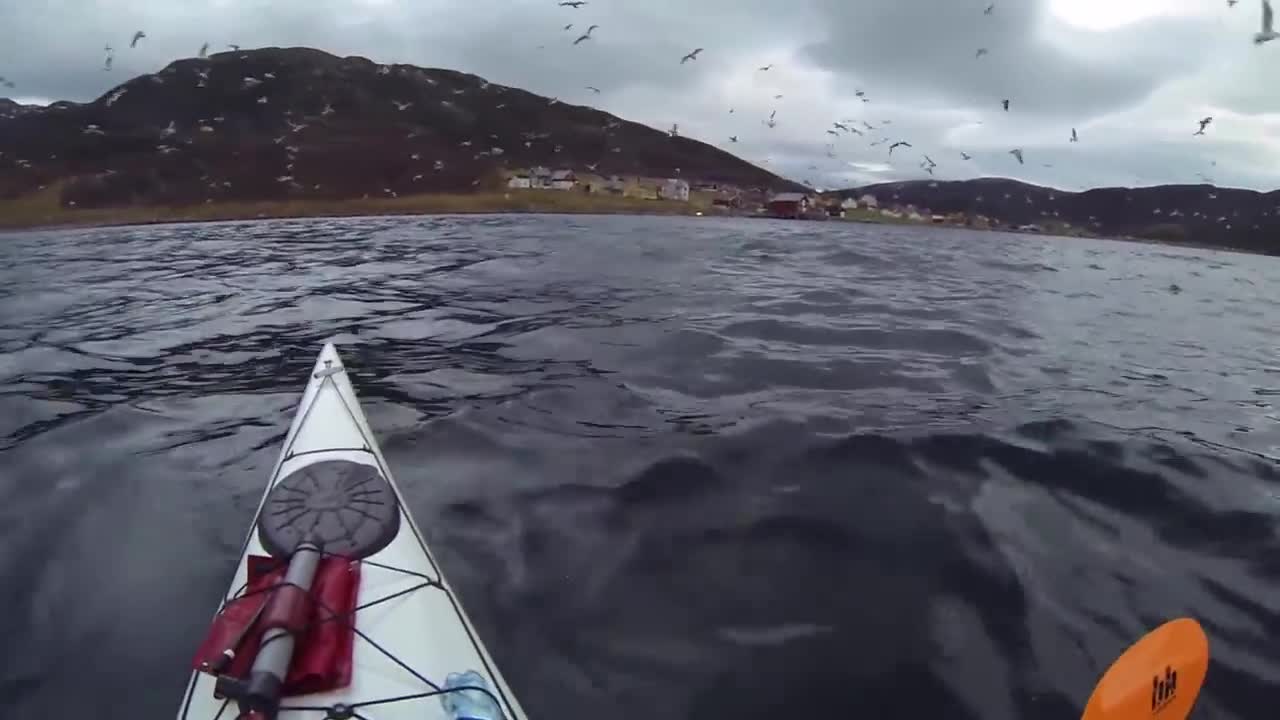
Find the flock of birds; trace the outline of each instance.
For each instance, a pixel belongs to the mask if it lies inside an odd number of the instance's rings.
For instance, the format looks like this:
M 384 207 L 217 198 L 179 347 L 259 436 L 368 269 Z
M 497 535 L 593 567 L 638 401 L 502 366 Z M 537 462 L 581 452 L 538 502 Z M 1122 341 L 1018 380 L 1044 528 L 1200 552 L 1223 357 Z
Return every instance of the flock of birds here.
M 887 144 L 887 157 L 891 158 L 896 148 L 912 149 L 913 145 L 908 141 L 889 137 L 884 129 L 891 121 L 883 120 L 878 127 L 863 121 L 844 119 L 834 122 L 825 132 L 830 138 L 824 142 L 825 155 L 836 160 L 835 141 L 845 134 L 863 136 L 867 133 L 879 133 L 880 137 L 870 143 L 873 147 Z M 1253 37 L 1254 44 L 1260 45 L 1280 37 L 1274 29 L 1274 15 L 1270 0 L 1261 0 L 1261 28 Z M 919 168 L 932 177 L 938 165 L 928 154 L 921 152 Z M 1008 149 L 1007 154 L 1021 166 L 1027 162 L 1023 147 Z M 1213 121 L 1213 116 L 1198 120 L 1198 128 L 1192 135 L 1203 136 Z M 705 48 L 698 47 L 681 57 L 679 61 L 682 65 L 697 59 Z M 593 23 L 585 33 L 572 42 L 577 45 L 592 38 L 592 32 L 600 26 Z M 578 9 L 588 4 L 586 0 L 559 1 L 560 6 Z M 777 126 L 777 109 L 761 122 L 771 130 Z M 1079 131 L 1072 126 L 1066 139 L 1070 143 L 1080 143 Z M 974 59 L 979 60 L 990 55 L 990 48 L 980 47 L 975 50 Z M 983 9 L 983 15 L 991 17 L 997 14 L 997 4 L 992 2 Z M 1003 112 L 1011 112 L 1011 99 L 1005 98 L 999 101 Z M 864 103 L 872 102 L 865 91 L 857 90 L 855 96 Z M 973 154 L 959 150 L 961 162 L 972 160 Z M 771 63 L 757 68 L 758 73 L 769 72 L 775 65 Z M 740 142 L 737 134 L 728 136 L 728 143 L 733 144 Z M 1226 0 L 1228 8 L 1234 8 L 1240 0 Z M 668 133 L 674 137 L 678 132 L 678 126 L 674 125 Z M 598 94 L 600 90 L 593 86 L 587 86 L 588 91 Z M 573 22 L 564 26 L 565 32 L 573 29 Z M 1200 174 L 1202 181 L 1213 182 L 1207 176 Z M 773 100 L 781 100 L 784 96 L 776 94 Z M 1053 164 L 1043 163 L 1042 167 L 1053 168 Z M 818 170 L 817 165 L 810 165 L 809 170 Z M 805 180 L 804 184 L 813 187 L 812 181 Z M 730 107 L 728 111 L 732 115 L 736 110 Z M 770 164 L 765 159 L 762 164 Z
M 103 66 L 103 71 L 111 71 L 113 67 L 114 57 L 114 50 L 109 43 L 104 48 L 105 56 Z M 145 31 L 141 30 L 136 30 L 132 37 L 129 46 L 131 49 L 136 48 L 139 41 L 147 37 Z M 198 53 L 198 58 L 207 58 L 209 47 L 209 43 L 205 42 L 201 47 Z M 227 48 L 233 51 L 239 51 L 241 46 L 233 44 L 229 44 Z M 10 83 L 6 87 L 13 88 L 14 84 Z M 4 79 L 0 77 L 0 82 Z
M 869 143 L 873 147 L 887 145 L 887 157 L 892 158 L 896 149 L 914 149 L 910 141 L 890 137 L 885 128 L 892 123 L 885 119 L 875 126 L 865 120 L 844 119 L 833 122 L 825 132 L 829 139 L 824 141 L 825 155 L 835 160 L 836 141 L 844 135 L 864 136 L 872 132 L 880 136 Z M 1261 29 L 1253 36 L 1254 43 L 1260 45 L 1280 37 L 1274 29 L 1274 16 L 1270 0 L 1261 0 Z M 592 40 L 600 25 L 592 23 L 572 41 L 573 47 Z M 919 168 L 932 177 L 938 165 L 927 153 L 921 152 Z M 680 66 L 696 61 L 705 49 L 698 46 L 678 58 Z M 112 71 L 115 50 L 108 44 L 104 49 L 103 71 Z M 589 0 L 559 0 L 558 6 L 576 10 L 588 5 Z M 1214 121 L 1212 116 L 1199 119 L 1195 136 L 1203 136 Z M 1006 151 L 1020 166 L 1026 163 L 1024 150 L 1018 146 Z M 146 31 L 138 30 L 130 38 L 129 49 L 137 48 L 139 42 L 147 38 Z M 777 109 L 760 122 L 768 129 L 777 127 Z M 997 3 L 990 3 L 983 9 L 983 15 L 990 17 L 997 13 Z M 988 48 L 980 47 L 975 52 L 975 61 L 991 55 Z M 855 95 L 863 104 L 872 102 L 864 90 L 856 90 Z M 1067 142 L 1077 143 L 1081 140 L 1077 129 L 1072 127 Z M 210 45 L 206 42 L 199 48 L 198 57 L 207 58 Z M 770 63 L 756 68 L 757 73 L 769 73 L 776 65 Z M 1000 102 L 1003 112 L 1011 112 L 1011 99 L 1005 98 Z M 204 87 L 209 70 L 199 71 L 199 86 Z M 12 89 L 15 83 L 0 75 L 0 85 Z M 413 103 L 395 101 L 397 109 L 403 111 Z M 969 161 L 974 157 L 967 152 L 959 151 L 961 161 Z M 246 88 L 262 81 L 255 78 L 245 78 Z M 677 123 L 667 133 L 675 138 L 680 133 Z M 588 85 L 585 89 L 594 94 L 601 94 L 600 88 Z M 107 99 L 109 106 L 123 90 L 118 90 Z M 571 22 L 563 26 L 563 32 L 570 32 L 576 24 Z M 727 137 L 730 144 L 739 143 L 737 134 Z M 1239 0 L 1226 0 L 1229 9 L 1236 6 Z M 240 45 L 228 44 L 228 50 L 239 51 Z M 264 95 L 256 101 L 266 105 L 268 98 Z M 101 132 L 95 127 L 89 127 L 86 133 Z M 774 101 L 783 99 L 783 94 L 774 94 Z M 173 135 L 172 123 L 164 135 Z M 212 131 L 211 127 L 202 124 L 201 130 Z M 1201 179 L 1212 183 L 1210 178 L 1201 174 Z M 389 66 L 382 66 L 381 72 L 389 72 Z M 805 185 L 813 186 L 812 181 L 804 180 Z M 162 146 L 162 153 L 173 148 Z M 727 113 L 732 114 L 736 111 L 730 106 Z M 818 169 L 816 165 L 810 165 L 810 170 Z M 559 101 L 552 97 L 551 105 Z M 770 164 L 766 158 L 761 164 Z

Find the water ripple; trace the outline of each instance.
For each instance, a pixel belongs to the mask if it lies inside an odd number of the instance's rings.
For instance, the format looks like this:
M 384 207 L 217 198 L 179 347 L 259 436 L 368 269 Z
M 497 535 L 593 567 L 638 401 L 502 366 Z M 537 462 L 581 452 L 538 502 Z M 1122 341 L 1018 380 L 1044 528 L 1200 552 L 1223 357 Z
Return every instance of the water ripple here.
M 0 666 L 0 697 L 15 716 L 168 717 L 177 705 L 190 655 L 222 591 L 314 354 L 323 340 L 339 342 L 375 429 L 417 516 L 492 650 L 533 717 L 595 718 L 841 716 L 1076 717 L 1098 673 L 1134 638 L 1163 619 L 1191 613 L 1207 626 L 1215 657 L 1201 705 L 1205 718 L 1261 718 L 1280 691 L 1280 468 L 1280 384 L 1272 326 L 1280 268 L 1271 258 L 1086 240 L 854 225 L 676 218 L 497 216 L 295 220 L 9 234 L 0 245 L 0 570 L 0 639 L 13 661 Z

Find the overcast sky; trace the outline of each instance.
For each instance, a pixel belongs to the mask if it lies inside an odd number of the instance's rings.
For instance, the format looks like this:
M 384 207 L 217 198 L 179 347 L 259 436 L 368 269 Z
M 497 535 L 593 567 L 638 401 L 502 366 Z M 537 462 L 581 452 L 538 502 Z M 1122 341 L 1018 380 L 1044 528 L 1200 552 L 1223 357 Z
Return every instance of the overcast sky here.
M 936 179 L 1003 176 L 1069 189 L 1099 186 L 1203 182 L 1268 190 L 1280 187 L 1280 41 L 1256 47 L 1250 39 L 1260 26 L 1260 0 L 1242 0 L 1233 8 L 1224 0 L 996 0 L 991 15 L 983 14 L 990 0 L 589 0 L 579 9 L 559 6 L 556 0 L 111 0 L 0 0 L 0 73 L 18 86 L 7 92 L 20 102 L 89 101 L 132 76 L 157 71 L 173 59 L 194 56 L 204 41 L 212 48 L 304 45 L 374 60 L 462 70 L 560 99 L 590 105 L 663 129 L 679 122 L 682 134 L 710 142 L 789 177 L 827 187 L 929 177 L 919 166 L 924 152 L 937 162 Z M 881 128 L 864 136 L 825 134 L 833 122 L 847 119 Z M 888 143 L 869 145 L 881 137 L 913 143 L 888 155 Z M 116 48 L 112 72 L 102 70 L 106 44 Z M 591 23 L 601 26 L 577 47 L 571 42 Z M 705 48 L 697 60 L 681 66 L 679 57 L 697 47 Z M 1204 116 L 1215 117 L 1205 136 L 1192 136 Z M 1027 164 L 1019 166 L 1008 149 L 1022 147 Z M 128 45 L 137 28 L 148 34 L 133 50 Z M 776 128 L 763 124 L 776 109 Z M 1073 126 L 1081 142 L 1068 143 Z

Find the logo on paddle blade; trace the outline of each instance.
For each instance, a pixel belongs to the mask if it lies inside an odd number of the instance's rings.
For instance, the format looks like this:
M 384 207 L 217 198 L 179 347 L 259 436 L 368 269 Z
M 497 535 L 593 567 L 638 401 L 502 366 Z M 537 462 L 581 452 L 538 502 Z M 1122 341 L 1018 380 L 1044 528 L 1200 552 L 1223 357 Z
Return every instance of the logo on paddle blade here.
M 1081 720 L 1186 720 L 1194 705 L 1206 675 L 1209 658 L 1208 638 L 1198 622 L 1190 618 L 1180 618 L 1169 622 L 1152 631 L 1128 648 L 1108 669 L 1090 696 Z
M 1177 683 L 1177 673 L 1170 666 L 1166 666 L 1163 678 L 1158 675 L 1152 677 L 1151 711 L 1154 715 L 1164 709 L 1175 698 Z

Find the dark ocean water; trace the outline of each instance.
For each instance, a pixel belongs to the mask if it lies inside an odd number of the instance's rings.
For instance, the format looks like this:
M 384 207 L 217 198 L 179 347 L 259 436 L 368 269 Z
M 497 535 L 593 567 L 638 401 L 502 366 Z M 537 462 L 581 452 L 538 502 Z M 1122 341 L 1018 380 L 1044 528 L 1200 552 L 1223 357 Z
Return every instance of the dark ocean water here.
M 235 567 L 238 551 L 320 343 L 338 341 L 373 427 L 419 521 L 495 657 L 533 719 L 778 718 L 1075 718 L 1104 667 L 1144 631 L 1181 614 L 1203 621 L 1214 657 L 1197 718 L 1271 718 L 1280 699 L 1280 521 L 1280 390 L 1280 262 L 1272 258 L 1122 243 L 854 225 L 684 219 L 507 217 L 256 222 L 0 235 L 0 701 L 9 717 L 168 718 L 177 710 L 192 653 Z

